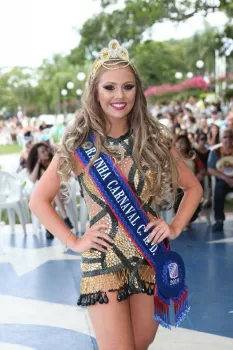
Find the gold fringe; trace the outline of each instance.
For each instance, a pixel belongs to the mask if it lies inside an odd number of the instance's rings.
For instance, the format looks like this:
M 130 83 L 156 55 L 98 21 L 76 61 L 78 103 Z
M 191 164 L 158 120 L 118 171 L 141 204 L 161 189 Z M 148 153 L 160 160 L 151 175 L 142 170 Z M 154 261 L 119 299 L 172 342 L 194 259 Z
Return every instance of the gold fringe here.
M 88 277 L 83 277 L 81 283 L 81 289 L 80 293 L 83 294 L 95 293 L 100 291 L 105 292 L 112 290 L 119 290 L 125 286 L 129 284 L 129 276 L 130 274 L 128 270 L 121 270 L 116 272 L 104 275 L 100 275 Z M 139 268 L 139 275 L 142 280 L 147 284 L 155 284 L 154 270 L 149 266 L 144 265 Z

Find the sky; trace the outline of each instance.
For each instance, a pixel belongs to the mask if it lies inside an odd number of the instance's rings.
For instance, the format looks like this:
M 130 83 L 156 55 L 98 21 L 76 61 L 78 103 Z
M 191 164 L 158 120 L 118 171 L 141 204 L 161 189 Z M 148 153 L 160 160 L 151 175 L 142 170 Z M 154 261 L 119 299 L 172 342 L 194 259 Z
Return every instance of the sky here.
M 85 21 L 100 11 L 99 0 L 0 0 L 0 9 L 1 13 L 0 24 L 0 67 L 27 66 L 32 67 L 36 67 L 40 65 L 44 58 L 49 58 L 55 53 L 63 53 L 68 54 L 72 48 L 78 45 L 79 39 L 79 35 L 75 28 L 80 29 Z M 152 38 L 156 40 L 166 40 L 172 38 L 181 38 L 191 36 L 196 31 L 204 28 L 203 19 L 199 14 L 185 23 L 177 25 L 168 22 L 154 25 L 152 32 Z M 206 17 L 209 23 L 220 27 L 226 22 L 226 18 L 223 12 Z M 119 6 L 122 6 L 123 0 L 119 0 Z M 148 38 L 147 32 L 143 38 Z

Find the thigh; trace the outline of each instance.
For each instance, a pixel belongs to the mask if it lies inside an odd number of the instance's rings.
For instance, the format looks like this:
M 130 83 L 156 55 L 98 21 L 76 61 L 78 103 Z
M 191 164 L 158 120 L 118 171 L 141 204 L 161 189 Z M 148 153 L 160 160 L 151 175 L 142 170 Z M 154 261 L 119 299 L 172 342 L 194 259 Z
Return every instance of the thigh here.
M 117 292 L 108 292 L 109 304 L 97 304 L 93 306 L 89 306 L 88 309 L 89 314 L 95 333 L 99 349 L 100 350 L 135 350 L 134 343 L 134 337 L 131 323 L 130 312 L 130 303 L 129 299 L 122 301 L 121 302 L 117 301 Z
M 149 346 L 153 341 L 155 337 L 158 327 L 158 323 L 153 319 L 154 309 L 154 297 L 146 294 L 141 293 L 139 294 L 135 294 L 130 297 L 130 306 L 131 320 L 133 329 L 135 344 L 135 350 L 147 350 Z

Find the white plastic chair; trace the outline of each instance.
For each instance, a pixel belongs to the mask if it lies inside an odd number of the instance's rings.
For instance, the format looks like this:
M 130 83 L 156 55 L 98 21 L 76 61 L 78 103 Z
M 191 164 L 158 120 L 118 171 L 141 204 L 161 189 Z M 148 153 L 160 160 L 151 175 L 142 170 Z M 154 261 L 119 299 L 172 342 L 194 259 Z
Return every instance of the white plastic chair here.
M 24 234 L 26 234 L 26 220 L 24 211 L 24 207 L 22 191 L 20 183 L 13 175 L 4 171 L 0 171 L 0 213 L 3 209 L 7 210 L 8 217 L 11 228 L 12 233 L 14 233 L 15 219 L 15 213 L 18 215 L 21 226 L 22 224 Z
M 69 217 L 71 220 L 74 227 L 75 233 L 79 232 L 80 233 L 84 233 L 86 230 L 86 226 L 88 218 L 88 213 L 85 201 L 81 196 L 80 191 L 80 187 L 78 181 L 76 181 L 75 177 L 71 176 L 68 183 L 69 183 L 71 193 L 70 194 L 70 198 L 69 202 L 65 203 L 65 208 Z M 77 198 L 79 198 L 79 204 L 77 204 Z
M 14 175 L 19 181 L 21 185 L 22 191 L 24 208 L 24 212 L 26 220 L 27 223 L 31 222 L 31 217 L 28 203 L 29 203 L 30 196 L 33 190 L 35 185 L 28 179 L 28 173 L 26 167 L 19 172 Z
M 78 225 L 79 213 L 78 212 L 79 208 L 77 207 L 76 196 L 77 188 L 77 184 L 75 178 L 72 176 L 71 176 L 68 183 L 70 187 L 70 196 L 69 201 L 65 203 L 65 207 L 67 214 L 71 221 L 73 225 L 76 234 L 78 231 Z
M 165 210 L 159 212 L 159 213 L 163 220 L 164 220 L 169 224 L 171 224 L 174 214 L 174 209 L 172 208 L 168 210 Z

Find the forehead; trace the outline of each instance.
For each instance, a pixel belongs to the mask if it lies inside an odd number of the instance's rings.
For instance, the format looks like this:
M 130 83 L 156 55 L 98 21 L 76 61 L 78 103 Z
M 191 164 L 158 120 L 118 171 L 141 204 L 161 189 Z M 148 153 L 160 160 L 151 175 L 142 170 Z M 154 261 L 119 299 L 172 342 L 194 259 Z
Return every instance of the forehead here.
M 223 132 L 223 136 L 229 136 L 233 135 L 233 133 L 229 130 Z
M 102 83 L 107 82 L 111 82 L 119 84 L 122 84 L 130 81 L 135 82 L 135 76 L 132 70 L 129 66 L 125 67 L 118 65 L 114 65 L 116 66 L 112 66 L 112 69 L 108 69 L 102 68 L 101 72 L 100 73 L 99 82 Z

